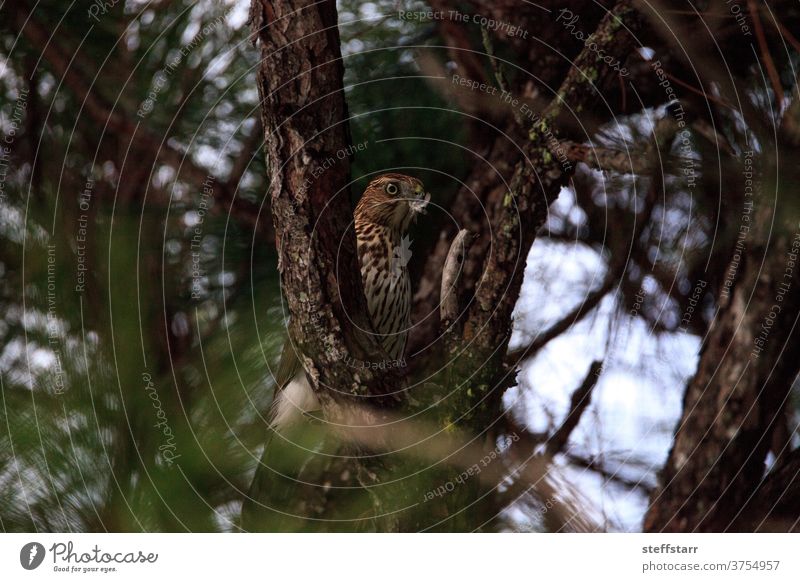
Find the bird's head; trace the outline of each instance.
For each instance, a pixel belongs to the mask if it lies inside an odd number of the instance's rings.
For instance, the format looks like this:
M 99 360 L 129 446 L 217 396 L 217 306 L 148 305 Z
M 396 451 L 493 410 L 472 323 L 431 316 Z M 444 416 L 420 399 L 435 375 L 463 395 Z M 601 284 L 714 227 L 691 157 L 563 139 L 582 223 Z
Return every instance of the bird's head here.
M 377 177 L 370 182 L 357 206 L 355 216 L 357 223 L 371 223 L 395 229 L 403 234 L 413 220 L 424 211 L 430 199 L 430 194 L 426 193 L 421 181 L 410 176 L 394 173 L 389 173 Z

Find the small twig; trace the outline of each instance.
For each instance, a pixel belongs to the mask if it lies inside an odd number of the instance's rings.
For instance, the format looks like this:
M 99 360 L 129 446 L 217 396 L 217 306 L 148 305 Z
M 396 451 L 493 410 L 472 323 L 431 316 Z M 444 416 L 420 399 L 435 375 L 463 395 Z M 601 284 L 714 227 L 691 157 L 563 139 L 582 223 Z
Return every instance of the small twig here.
M 800 52 L 800 42 L 778 19 L 773 19 L 774 24 L 775 23 L 783 37 L 793 46 L 796 51 Z
M 591 393 L 597 382 L 603 366 L 603 361 L 593 361 L 580 387 L 573 392 L 571 399 L 570 410 L 561 425 L 547 442 L 546 451 L 551 457 L 562 452 L 570 436 L 578 424 L 584 412 L 591 401 Z
M 495 78 L 500 89 L 506 92 L 508 84 L 501 63 L 499 63 L 495 55 L 493 44 L 486 27 L 482 27 L 481 31 L 483 44 L 491 63 Z
M 780 109 L 784 100 L 784 95 L 778 71 L 771 56 L 762 25 L 755 0 L 748 0 L 748 5 L 758 42 L 767 70 L 776 97 L 778 109 Z
M 496 58 L 492 41 L 488 31 L 486 27 L 482 27 L 482 38 L 484 47 L 491 63 L 495 78 L 501 91 L 508 94 L 508 83 L 502 63 Z M 520 112 L 517 108 L 512 108 L 512 114 L 518 126 L 527 130 Z
M 707 100 L 718 104 L 729 109 L 736 110 L 736 106 L 713 95 L 710 95 L 703 90 L 697 89 L 690 84 L 664 70 L 664 75 L 670 80 L 696 94 L 701 96 Z M 646 61 L 642 56 L 642 60 Z
M 264 139 L 263 127 L 260 119 L 257 116 L 255 126 L 250 133 L 243 141 L 242 148 L 239 154 L 234 160 L 230 174 L 226 182 L 226 187 L 231 191 L 235 191 L 254 158 Z
M 698 90 L 690 84 L 671 74 L 665 71 L 665 76 L 679 85 L 703 97 L 707 100 L 718 104 L 729 109 L 736 110 L 734 105 L 707 93 L 703 90 Z
M 648 494 L 651 492 L 652 488 L 649 484 L 645 483 L 641 480 L 634 480 L 621 476 L 618 471 L 614 471 L 604 466 L 595 458 L 587 458 L 567 452 L 566 456 L 570 463 L 590 470 L 598 474 L 606 480 L 615 482 L 629 489 L 641 489 Z
M 558 322 L 537 336 L 535 340 L 527 346 L 508 353 L 505 360 L 511 365 L 518 365 L 521 361 L 535 354 L 553 339 L 566 331 L 573 325 L 580 321 L 593 310 L 613 287 L 615 277 L 609 272 L 600 288 L 589 293 L 584 301 Z

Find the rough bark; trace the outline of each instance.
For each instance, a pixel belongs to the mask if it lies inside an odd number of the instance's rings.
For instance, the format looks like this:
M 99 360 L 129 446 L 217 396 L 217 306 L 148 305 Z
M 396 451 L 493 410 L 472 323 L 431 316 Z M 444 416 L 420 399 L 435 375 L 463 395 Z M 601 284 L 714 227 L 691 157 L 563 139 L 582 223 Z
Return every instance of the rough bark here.
M 335 2 L 253 0 L 252 7 L 253 27 L 262 52 L 258 78 L 269 178 L 269 190 L 279 258 L 279 271 L 291 319 L 290 335 L 303 359 L 305 368 L 327 410 L 334 410 L 338 396 L 373 397 L 367 403 L 390 407 L 401 401 L 396 374 L 376 374 L 368 368 L 356 370 L 346 363 L 345 354 L 361 361 L 384 361 L 378 345 L 366 331 L 371 330 L 359 273 L 349 191 L 350 141 L 343 87 L 343 72 Z
M 734 525 L 735 529 L 748 532 L 757 531 L 771 531 L 800 533 L 800 449 L 796 449 L 786 457 L 785 461 L 774 468 L 767 476 L 751 498 L 740 517 Z
M 392 409 L 404 401 L 403 378 L 398 368 L 380 369 L 369 366 L 352 366 L 352 362 L 384 362 L 390 360 L 374 339 L 361 281 L 349 193 L 351 149 L 335 0 L 253 0 L 250 19 L 262 53 L 257 78 L 260 93 L 271 206 L 282 287 L 290 315 L 289 340 L 303 363 L 303 368 L 322 405 L 324 416 L 334 424 L 303 422 L 286 433 L 269 438 L 241 514 L 244 529 L 275 531 L 331 530 L 384 531 L 400 528 L 382 502 L 404 503 L 403 490 L 379 486 L 389 461 L 370 453 L 386 441 L 378 427 L 364 443 L 348 439 L 348 425 L 354 413 L 360 424 L 379 427 Z
M 800 240 L 797 210 L 783 201 L 776 207 L 765 195 L 755 199 L 756 212 L 744 221 L 753 235 L 738 267 L 737 279 L 729 294 L 722 294 L 718 313 L 703 344 L 698 370 L 686 389 L 683 410 L 668 459 L 662 473 L 660 487 L 654 491 L 644 524 L 645 531 L 723 531 L 733 527 L 746 504 L 750 503 L 764 477 L 766 456 L 770 448 L 772 431 L 779 420 L 798 370 L 800 358 L 800 270 L 796 263 Z

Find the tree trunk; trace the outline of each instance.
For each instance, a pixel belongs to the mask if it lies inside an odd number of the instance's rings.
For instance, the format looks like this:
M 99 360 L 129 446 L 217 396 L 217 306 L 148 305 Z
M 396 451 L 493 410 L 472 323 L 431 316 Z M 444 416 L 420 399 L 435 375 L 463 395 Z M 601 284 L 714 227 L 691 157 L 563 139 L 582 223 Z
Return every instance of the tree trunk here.
M 373 394 L 372 404 L 389 407 L 398 403 L 396 375 L 374 373 L 368 369 L 356 372 L 342 357 L 348 354 L 362 361 L 381 361 L 379 346 L 365 330 L 371 329 L 360 279 L 349 190 L 350 141 L 347 110 L 343 88 L 343 73 L 335 1 L 312 2 L 308 0 L 253 0 L 251 11 L 255 33 L 262 50 L 258 75 L 272 211 L 282 284 L 291 318 L 290 335 L 300 353 L 305 356 L 304 366 L 326 409 L 335 407 L 334 391 L 355 397 Z
M 392 523 L 376 524 L 381 511 L 379 497 L 363 487 L 378 484 L 385 461 L 374 456 L 362 462 L 359 456 L 382 438 L 381 430 L 364 437 L 367 444 L 341 440 L 354 412 L 367 427 L 379 424 L 403 399 L 403 380 L 398 368 L 379 370 L 348 365 L 348 361 L 378 362 L 390 360 L 372 335 L 357 257 L 349 188 L 350 140 L 335 0 L 252 0 L 251 15 L 254 34 L 262 50 L 257 79 L 260 96 L 271 204 L 282 286 L 290 316 L 289 337 L 330 424 L 304 423 L 297 431 L 269 440 L 242 515 L 247 529 L 285 530 L 320 529 L 338 530 L 393 529 Z M 384 495 L 402 501 L 402 495 Z
M 792 202 L 779 199 L 777 206 L 768 198 L 765 185 L 764 194 L 748 201 L 754 203 L 755 210 L 741 213 L 741 225 L 750 232 L 740 262 L 731 262 L 730 267 L 737 277 L 729 292 L 720 294 L 719 310 L 703 344 L 698 370 L 686 389 L 683 411 L 669 456 L 661 476 L 661 485 L 653 494 L 644 525 L 645 531 L 721 531 L 738 528 L 736 524 L 749 519 L 744 507 L 752 503 L 766 470 L 765 461 L 771 445 L 773 429 L 781 417 L 799 368 L 800 356 L 800 265 L 796 264 L 800 243 L 797 209 Z M 754 167 L 769 167 L 763 159 L 755 158 Z

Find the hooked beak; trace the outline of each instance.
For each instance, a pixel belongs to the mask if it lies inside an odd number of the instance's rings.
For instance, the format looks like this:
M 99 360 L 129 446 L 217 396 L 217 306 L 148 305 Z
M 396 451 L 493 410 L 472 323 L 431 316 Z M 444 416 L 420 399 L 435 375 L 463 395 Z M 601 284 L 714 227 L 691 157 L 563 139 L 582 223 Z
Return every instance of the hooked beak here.
M 415 195 L 416 194 L 415 198 L 409 202 L 409 206 L 411 210 L 414 214 L 424 214 L 431 197 L 430 193 L 426 193 L 421 186 L 416 189 Z

